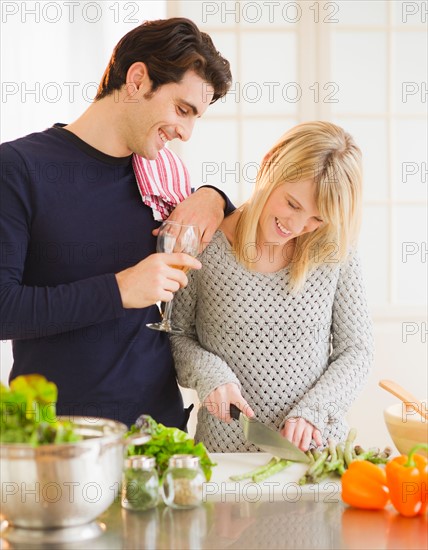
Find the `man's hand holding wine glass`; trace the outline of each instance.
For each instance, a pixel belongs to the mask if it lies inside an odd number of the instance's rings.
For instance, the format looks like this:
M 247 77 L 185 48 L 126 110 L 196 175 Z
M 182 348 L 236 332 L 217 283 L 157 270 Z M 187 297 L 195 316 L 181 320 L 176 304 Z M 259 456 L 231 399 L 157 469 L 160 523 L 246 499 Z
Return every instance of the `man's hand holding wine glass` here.
M 197 259 L 185 253 L 157 253 L 149 256 L 135 265 L 116 274 L 116 277 L 124 308 L 143 308 L 154 304 L 159 301 L 168 302 L 172 300 L 174 294 L 178 289 L 187 285 L 187 277 L 182 269 L 201 269 L 201 264 Z
M 156 249 L 159 254 L 167 254 L 171 257 L 179 253 L 184 253 L 190 257 L 196 257 L 199 251 L 200 245 L 200 234 L 199 227 L 195 225 L 190 225 L 172 221 L 168 219 L 161 224 L 157 238 L 157 245 Z M 171 318 L 172 304 L 172 298 L 169 301 L 165 302 L 162 311 L 162 321 L 155 323 L 150 323 L 145 326 L 151 329 L 171 333 L 179 334 L 183 332 L 181 328 L 172 324 Z M 175 263 L 173 258 L 170 265 L 179 270 L 187 271 L 191 266 L 188 264 L 181 264 Z

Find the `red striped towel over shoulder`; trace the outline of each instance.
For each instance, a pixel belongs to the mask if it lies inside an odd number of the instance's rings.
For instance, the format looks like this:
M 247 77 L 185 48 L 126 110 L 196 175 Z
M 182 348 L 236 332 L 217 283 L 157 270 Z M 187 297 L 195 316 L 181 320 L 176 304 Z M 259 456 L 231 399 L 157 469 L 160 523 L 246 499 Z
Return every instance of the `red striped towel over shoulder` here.
M 191 194 L 190 177 L 187 168 L 179 157 L 172 151 L 165 147 L 159 151 L 156 160 L 148 160 L 138 155 L 134 154 L 132 159 L 133 167 L 139 189 L 143 202 L 147 205 L 152 208 L 154 219 L 160 221 L 166 219 L 170 214 L 177 204 L 181 202 Z

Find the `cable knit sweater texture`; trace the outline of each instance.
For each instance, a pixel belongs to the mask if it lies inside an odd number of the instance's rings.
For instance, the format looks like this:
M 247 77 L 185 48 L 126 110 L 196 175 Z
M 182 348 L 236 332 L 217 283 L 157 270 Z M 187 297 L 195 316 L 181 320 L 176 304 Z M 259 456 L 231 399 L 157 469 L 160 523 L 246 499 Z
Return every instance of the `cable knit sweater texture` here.
M 358 255 L 353 252 L 344 265 L 336 262 L 321 264 L 311 271 L 302 290 L 294 295 L 287 290 L 288 268 L 272 273 L 250 272 L 235 259 L 231 246 L 222 232 L 217 230 L 211 243 L 201 255 L 202 270 L 189 272 L 189 285 L 174 298 L 173 321 L 186 330 L 185 334 L 171 337 L 172 346 L 179 383 L 184 387 L 196 389 L 201 402 L 218 386 L 230 382 L 238 384 L 244 397 L 256 413 L 256 418 L 275 429 L 280 429 L 287 418 L 302 417 L 320 429 L 325 444 L 330 437 L 343 440 L 348 429 L 344 416 L 365 382 L 371 367 L 373 351 L 372 329 L 367 307 Z M 238 422 L 225 423 L 212 416 L 204 406 L 198 411 L 198 421 L 195 439 L 204 442 L 210 452 L 235 452 L 258 451 L 256 446 L 246 443 Z

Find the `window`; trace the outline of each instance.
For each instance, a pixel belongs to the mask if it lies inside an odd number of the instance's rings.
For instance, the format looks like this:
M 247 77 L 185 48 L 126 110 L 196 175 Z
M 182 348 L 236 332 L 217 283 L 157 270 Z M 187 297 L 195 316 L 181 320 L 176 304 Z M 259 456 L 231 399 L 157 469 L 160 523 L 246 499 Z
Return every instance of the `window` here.
M 376 1 L 214 2 L 168 1 L 168 15 L 189 17 L 211 35 L 217 48 L 231 62 L 234 84 L 226 99 L 211 106 L 202 120 L 197 123 L 192 140 L 187 144 L 173 145 L 189 167 L 194 187 L 207 182 L 222 188 L 238 205 L 250 195 L 258 167 L 265 152 L 284 131 L 296 123 L 314 119 L 330 120 L 342 126 L 354 136 L 364 153 L 364 216 L 360 245 L 365 270 L 369 301 L 377 316 L 407 310 L 422 315 L 427 298 L 427 228 L 426 205 L 427 171 L 427 65 L 426 2 Z

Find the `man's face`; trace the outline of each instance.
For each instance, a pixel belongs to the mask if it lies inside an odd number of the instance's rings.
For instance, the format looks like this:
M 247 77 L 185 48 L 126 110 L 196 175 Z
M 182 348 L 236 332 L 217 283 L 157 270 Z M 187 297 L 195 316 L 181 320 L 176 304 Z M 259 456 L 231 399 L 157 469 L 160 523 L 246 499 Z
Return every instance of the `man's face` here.
M 122 134 L 129 150 L 150 160 L 154 160 L 159 152 L 167 142 L 177 138 L 186 142 L 191 136 L 196 119 L 203 115 L 212 100 L 213 94 L 209 85 L 201 78 L 192 71 L 187 71 L 180 82 L 166 84 L 157 89 L 150 98 L 143 97 L 149 88 L 142 86 L 133 94 L 126 99 L 126 122 L 122 130 Z

